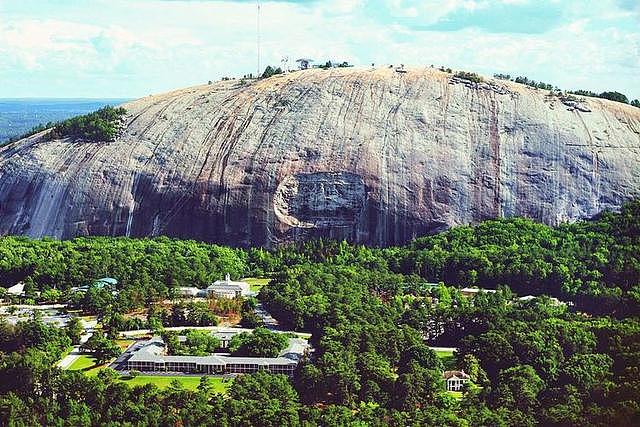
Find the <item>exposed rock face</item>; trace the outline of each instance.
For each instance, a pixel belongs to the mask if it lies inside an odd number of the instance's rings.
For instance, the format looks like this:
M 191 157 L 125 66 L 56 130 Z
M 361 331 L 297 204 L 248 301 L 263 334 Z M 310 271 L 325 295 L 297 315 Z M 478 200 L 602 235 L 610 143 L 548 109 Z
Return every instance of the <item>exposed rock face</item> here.
M 584 98 L 576 109 L 543 91 L 508 82 L 469 83 L 433 69 L 397 73 L 392 69 L 362 70 L 308 70 L 244 85 L 234 80 L 144 98 L 127 104 L 128 115 L 125 131 L 114 143 L 99 143 L 65 140 L 45 141 L 38 135 L 0 149 L 0 233 L 65 238 L 81 235 L 175 236 L 238 245 L 272 245 L 301 238 L 327 236 L 378 245 L 401 244 L 414 237 L 455 225 L 500 216 L 524 215 L 550 224 L 587 217 L 607 208 L 617 208 L 626 199 L 640 196 L 640 109 L 599 99 Z

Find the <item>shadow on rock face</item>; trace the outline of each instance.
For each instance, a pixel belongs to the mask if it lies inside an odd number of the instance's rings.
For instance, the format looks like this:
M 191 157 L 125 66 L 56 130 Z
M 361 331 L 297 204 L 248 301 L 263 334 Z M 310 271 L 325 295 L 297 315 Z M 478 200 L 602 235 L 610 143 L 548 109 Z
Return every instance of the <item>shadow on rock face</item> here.
M 299 173 L 285 177 L 277 188 L 273 200 L 274 210 L 278 219 L 283 223 L 292 227 L 307 228 L 317 228 L 352 227 L 358 223 L 366 202 L 366 190 L 364 182 L 361 176 L 346 172 L 318 172 L 314 173 Z

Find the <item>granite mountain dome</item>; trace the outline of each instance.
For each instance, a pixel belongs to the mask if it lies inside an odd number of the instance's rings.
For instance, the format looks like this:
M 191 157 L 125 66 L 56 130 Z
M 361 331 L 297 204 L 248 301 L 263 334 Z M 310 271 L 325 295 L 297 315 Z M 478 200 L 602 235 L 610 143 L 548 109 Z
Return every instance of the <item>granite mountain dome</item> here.
M 81 235 L 174 236 L 237 245 L 272 245 L 293 240 L 323 236 L 376 245 L 401 244 L 417 236 L 452 226 L 493 217 L 521 215 L 552 224 L 591 216 L 606 208 L 617 208 L 627 199 L 640 196 L 640 109 L 592 97 L 574 103 L 519 84 L 495 80 L 475 84 L 434 69 L 409 70 L 400 74 L 393 69 L 336 69 L 302 71 L 245 84 L 232 80 L 146 97 L 124 105 L 128 112 L 122 134 L 114 142 L 95 143 L 66 139 L 48 140 L 40 134 L 0 148 L 0 233 L 67 238 Z

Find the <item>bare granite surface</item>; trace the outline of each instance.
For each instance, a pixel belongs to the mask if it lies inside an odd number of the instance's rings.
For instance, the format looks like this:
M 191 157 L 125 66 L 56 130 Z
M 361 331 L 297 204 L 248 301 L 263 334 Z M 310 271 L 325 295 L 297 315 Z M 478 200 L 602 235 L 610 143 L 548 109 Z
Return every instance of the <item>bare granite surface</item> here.
M 625 200 L 640 196 L 640 109 L 592 97 L 570 102 L 523 85 L 491 79 L 477 85 L 432 68 L 408 70 L 380 69 L 309 70 L 243 84 L 236 79 L 147 97 L 125 104 L 128 112 L 123 133 L 115 142 L 96 143 L 68 140 L 45 141 L 42 133 L 0 148 L 0 233 L 63 238 L 86 235 L 167 236 L 196 239 L 239 246 L 258 245 L 271 246 L 299 239 L 323 236 L 376 245 L 402 244 L 415 237 L 456 225 L 502 216 L 525 216 L 550 224 L 590 217 L 604 209 L 617 209 Z

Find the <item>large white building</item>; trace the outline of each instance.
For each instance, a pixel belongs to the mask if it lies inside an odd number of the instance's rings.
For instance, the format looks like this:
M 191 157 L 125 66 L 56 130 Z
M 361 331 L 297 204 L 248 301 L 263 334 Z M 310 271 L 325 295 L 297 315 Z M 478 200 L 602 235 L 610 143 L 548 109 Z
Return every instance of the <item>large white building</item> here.
M 219 298 L 227 298 L 232 299 L 238 297 L 251 295 L 250 286 L 249 284 L 243 281 L 232 281 L 229 274 L 226 274 L 225 279 L 216 281 L 205 289 L 200 289 L 196 287 L 179 287 L 177 293 L 184 297 L 205 297 L 211 295 L 213 295 Z
M 220 298 L 234 298 L 242 296 L 246 296 L 250 294 L 250 287 L 248 283 L 241 281 L 231 281 L 229 274 L 226 274 L 225 279 L 216 281 L 206 289 L 206 295 L 212 294 Z
M 136 345 L 131 351 L 131 355 L 126 363 L 127 369 L 148 372 L 170 372 L 212 374 L 233 374 L 252 373 L 262 370 L 272 373 L 278 373 L 292 376 L 299 361 L 309 349 L 308 343 L 304 340 L 297 338 L 291 338 L 289 345 L 278 357 L 273 358 L 251 357 L 237 357 L 214 354 L 206 356 L 176 356 L 166 355 L 166 345 L 160 337 L 153 337 L 152 339 Z

